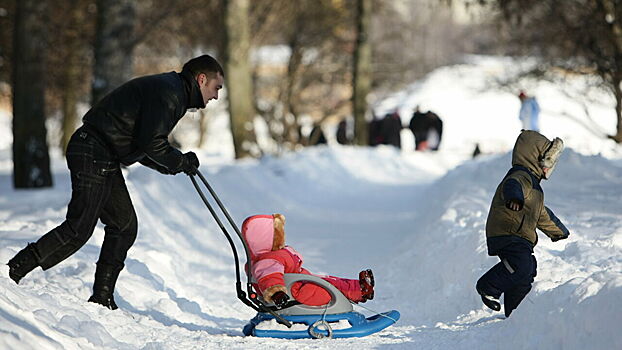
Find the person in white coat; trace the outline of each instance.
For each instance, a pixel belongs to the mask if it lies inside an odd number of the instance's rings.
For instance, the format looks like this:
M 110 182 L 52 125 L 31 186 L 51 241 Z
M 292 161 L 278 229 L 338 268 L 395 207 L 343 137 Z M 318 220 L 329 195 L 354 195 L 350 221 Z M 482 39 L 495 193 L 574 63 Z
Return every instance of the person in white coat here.
M 521 106 L 519 114 L 519 118 L 522 124 L 522 129 L 527 130 L 539 131 L 539 118 L 540 108 L 538 103 L 535 97 L 531 97 L 526 95 L 522 90 L 518 96 L 521 102 Z

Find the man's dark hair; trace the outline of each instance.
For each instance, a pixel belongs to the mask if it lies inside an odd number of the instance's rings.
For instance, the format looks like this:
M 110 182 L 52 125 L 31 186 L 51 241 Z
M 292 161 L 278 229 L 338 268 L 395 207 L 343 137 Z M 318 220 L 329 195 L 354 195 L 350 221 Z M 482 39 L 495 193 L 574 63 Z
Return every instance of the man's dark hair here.
M 224 72 L 220 64 L 214 58 L 209 55 L 202 55 L 194 58 L 185 63 L 182 70 L 190 72 L 194 77 L 201 73 L 206 74 L 210 78 L 216 78 L 216 73 L 220 73 L 224 79 Z

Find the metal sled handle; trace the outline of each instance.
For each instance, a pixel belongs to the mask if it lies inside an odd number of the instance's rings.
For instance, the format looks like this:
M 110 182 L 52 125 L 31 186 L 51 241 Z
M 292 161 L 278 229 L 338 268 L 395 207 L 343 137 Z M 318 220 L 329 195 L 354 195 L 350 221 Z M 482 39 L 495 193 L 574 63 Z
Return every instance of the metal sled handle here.
M 230 225 L 234 230 L 238 236 L 242 243 L 246 254 L 247 261 L 250 261 L 250 253 L 248 248 L 244 242 L 241 232 L 213 189 L 199 170 L 197 170 L 197 175 L 208 190 L 210 194 L 216 202 L 228 221 Z M 226 230 L 222 224 L 222 222 L 218 219 L 216 214 L 202 194 L 194 177 L 190 176 L 193 183 L 204 201 L 208 207 L 222 230 L 226 232 Z M 239 261 L 232 241 L 230 240 L 230 243 L 235 253 L 234 254 L 236 257 L 236 264 Z M 248 282 L 250 283 L 250 271 L 245 271 L 248 278 Z M 236 271 L 239 277 L 239 266 L 236 266 Z M 230 239 L 228 233 L 226 233 L 229 239 Z
M 248 297 L 241 287 L 240 274 L 239 259 L 235 245 L 230 235 L 215 211 L 205 196 L 194 176 L 190 175 L 189 176 L 197 192 L 215 220 L 230 244 L 234 257 L 236 276 L 236 290 L 238 298 L 245 304 L 257 311 L 270 313 L 276 318 L 278 322 L 283 324 L 291 328 L 292 324 L 277 314 L 263 303 L 259 299 L 256 293 L 252 290 L 250 268 L 246 270 Z M 244 247 L 247 259 L 250 263 L 250 253 L 248 248 L 244 241 L 241 233 L 219 198 L 200 171 L 197 168 L 197 174 L 200 179 L 218 205 L 230 224 L 236 232 Z
M 312 315 L 333 314 L 344 313 L 353 311 L 352 305 L 350 302 L 337 288 L 327 281 L 315 275 L 302 274 L 286 273 L 284 276 L 285 284 L 289 295 L 292 296 L 291 288 L 295 282 L 309 281 L 325 289 L 331 295 L 331 300 L 328 305 L 314 306 L 299 304 L 283 309 L 275 311 L 277 314 L 284 315 Z
M 189 176 L 193 184 L 199 195 L 208 209 L 227 239 L 232 249 L 234 257 L 236 273 L 236 282 L 240 283 L 239 263 L 239 259 L 235 245 L 231 237 L 218 216 L 214 209 L 209 203 L 203 192 L 200 188 L 194 176 Z M 215 195 L 213 191 L 205 179 L 199 171 L 197 171 L 197 174 L 213 196 Z

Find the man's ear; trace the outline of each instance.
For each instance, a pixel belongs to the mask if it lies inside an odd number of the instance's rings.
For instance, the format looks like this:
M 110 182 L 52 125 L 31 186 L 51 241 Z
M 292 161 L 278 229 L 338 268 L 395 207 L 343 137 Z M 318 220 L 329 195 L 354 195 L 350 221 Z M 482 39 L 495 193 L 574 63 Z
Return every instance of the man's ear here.
M 281 214 L 273 214 L 274 230 L 274 234 L 272 250 L 277 250 L 282 249 L 285 245 L 285 233 L 284 229 L 285 221 L 285 217 Z
M 197 74 L 195 78 L 197 82 L 199 85 L 207 83 L 208 79 L 209 80 L 206 74 L 201 72 Z

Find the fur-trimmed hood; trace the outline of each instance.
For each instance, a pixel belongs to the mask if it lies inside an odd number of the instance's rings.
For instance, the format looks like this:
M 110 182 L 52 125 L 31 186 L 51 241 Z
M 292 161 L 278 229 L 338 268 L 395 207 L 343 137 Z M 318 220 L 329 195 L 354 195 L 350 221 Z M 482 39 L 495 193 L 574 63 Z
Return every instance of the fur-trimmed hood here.
M 517 139 L 512 154 L 512 166 L 524 166 L 540 179 L 546 178 L 543 167 L 550 168 L 549 178 L 563 150 L 563 141 L 557 137 L 552 141 L 536 131 L 528 130 L 523 130 Z
M 271 251 L 274 237 L 274 217 L 271 215 L 255 215 L 245 219 L 242 225 L 242 234 L 251 254 L 251 259 L 255 260 L 257 256 Z
M 251 259 L 254 260 L 259 256 L 266 253 L 283 248 L 285 244 L 285 234 L 284 229 L 285 219 L 283 215 L 278 214 L 272 215 L 256 215 L 246 218 L 242 225 L 242 234 L 251 254 Z

